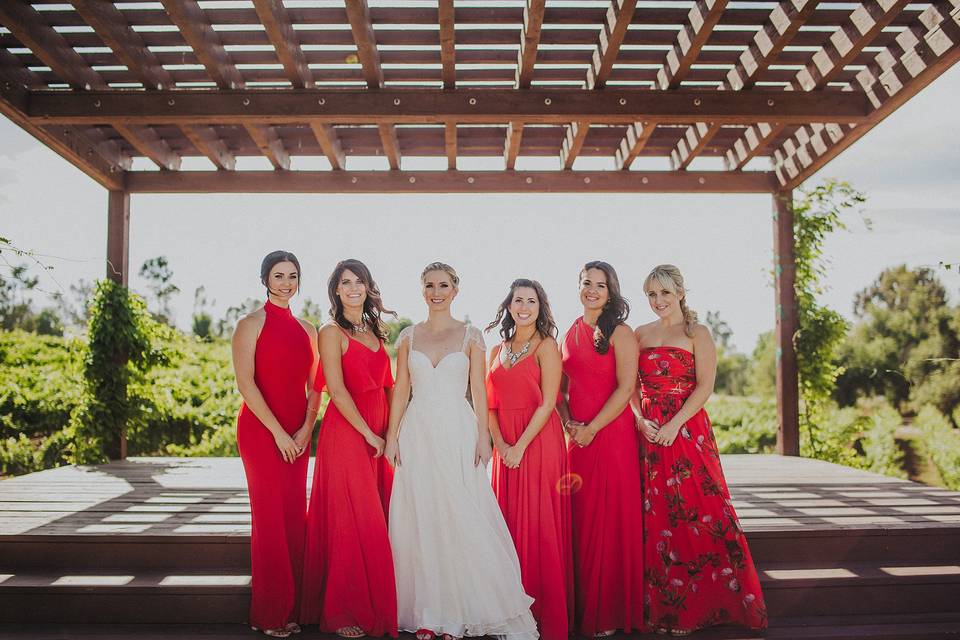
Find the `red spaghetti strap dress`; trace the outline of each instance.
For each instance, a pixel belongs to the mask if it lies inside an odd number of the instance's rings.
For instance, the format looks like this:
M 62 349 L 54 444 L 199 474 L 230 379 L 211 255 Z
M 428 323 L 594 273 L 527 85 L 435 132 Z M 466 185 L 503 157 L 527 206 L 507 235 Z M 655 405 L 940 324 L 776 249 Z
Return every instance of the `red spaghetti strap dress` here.
M 573 601 L 573 576 L 569 493 L 565 486 L 567 471 L 566 447 L 559 415 L 554 411 L 526 450 L 518 469 L 506 468 L 498 452 L 494 452 L 492 480 L 493 488 L 516 547 L 520 562 L 523 590 L 536 600 L 530 610 L 538 624 L 541 638 L 545 640 L 567 640 Z M 533 415 L 542 402 L 541 371 L 534 351 L 507 370 L 497 358 L 487 377 L 488 407 L 496 413 L 503 439 L 511 446 L 520 438 Z
M 298 606 L 305 530 L 307 455 L 300 456 L 293 464 L 283 461 L 273 435 L 244 403 L 238 416 L 237 441 L 247 480 L 252 519 L 251 540 L 252 595 L 249 616 L 250 624 L 262 629 L 276 629 L 298 620 Z M 268 301 L 264 306 L 266 317 L 256 344 L 254 380 L 269 408 L 285 430 L 291 435 L 302 426 L 306 411 L 306 386 L 314 356 L 309 336 L 290 310 L 275 305 Z
M 639 437 L 629 405 L 623 412 L 601 430 L 588 446 L 580 447 L 571 439 L 567 448 L 571 477 L 573 542 L 576 590 L 576 617 L 577 631 L 588 637 L 612 629 L 621 629 L 626 633 L 643 628 L 643 575 L 640 448 Z M 606 354 L 600 355 L 594 348 L 592 328 L 579 318 L 567 332 L 561 348 L 564 373 L 568 381 L 568 403 L 571 419 L 586 423 L 594 418 L 617 387 L 615 353 L 612 345 Z
M 307 520 L 307 536 L 303 583 L 302 620 L 306 623 L 317 623 L 323 632 L 333 632 L 342 627 L 358 626 L 369 636 L 398 635 L 395 575 L 386 519 L 392 482 L 392 469 L 384 456 L 374 457 L 374 450 L 330 401 L 321 424 Z M 383 437 L 387 429 L 389 409 L 386 390 L 393 386 L 390 361 L 382 342 L 376 352 L 351 337 L 341 360 L 344 383 L 360 413 L 373 431 Z
M 644 545 L 649 603 L 649 625 L 655 629 L 690 631 L 718 624 L 735 623 L 758 629 L 767 627 L 767 615 L 758 577 L 724 479 L 718 450 L 706 412 L 702 409 L 685 423 L 673 444 L 667 447 L 646 443 L 644 449 L 645 485 L 644 518 L 647 537 Z M 665 346 L 640 350 L 639 366 L 643 416 L 662 425 L 677 413 L 696 386 L 694 355 L 681 348 Z

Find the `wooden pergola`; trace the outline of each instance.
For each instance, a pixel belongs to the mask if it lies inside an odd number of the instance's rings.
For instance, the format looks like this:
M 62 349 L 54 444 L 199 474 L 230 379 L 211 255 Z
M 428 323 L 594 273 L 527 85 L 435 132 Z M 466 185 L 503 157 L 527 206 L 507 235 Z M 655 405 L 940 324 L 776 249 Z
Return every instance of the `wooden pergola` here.
M 291 0 L 116 2 L 101 0 L 4 0 L 0 10 L 0 112 L 108 189 L 108 276 L 128 282 L 129 198 L 131 193 L 292 192 L 328 193 L 641 192 L 773 194 L 778 365 L 779 453 L 799 454 L 792 190 L 960 59 L 960 0 L 913 3 L 901 0 L 824 3 L 811 0 L 756 1 L 518 0 Z M 403 170 L 404 157 L 443 157 L 447 170 Z M 384 156 L 390 170 L 351 170 L 351 158 Z M 329 170 L 296 170 L 290 158 L 325 157 Z M 237 170 L 238 157 L 266 157 L 273 170 Z M 458 170 L 459 158 L 487 157 L 489 170 Z M 530 158 L 557 158 L 554 170 L 522 170 Z M 207 158 L 209 171 L 180 171 L 184 157 Z M 578 158 L 607 158 L 606 170 L 576 169 Z M 151 170 L 132 170 L 138 156 L 157 166 Z

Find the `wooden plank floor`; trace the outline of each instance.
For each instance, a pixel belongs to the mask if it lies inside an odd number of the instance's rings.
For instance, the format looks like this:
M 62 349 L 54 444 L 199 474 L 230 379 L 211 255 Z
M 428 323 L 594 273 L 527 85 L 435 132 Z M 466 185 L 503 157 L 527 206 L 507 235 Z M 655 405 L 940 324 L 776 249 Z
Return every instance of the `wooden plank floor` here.
M 238 458 L 133 458 L 121 463 L 84 467 L 64 467 L 0 481 L 0 535 L 76 535 L 81 534 L 247 536 L 249 532 L 249 506 L 241 462 Z M 846 528 L 935 528 L 960 524 L 960 494 L 819 461 L 770 455 L 729 455 L 722 460 L 738 514 L 746 531 L 785 531 Z

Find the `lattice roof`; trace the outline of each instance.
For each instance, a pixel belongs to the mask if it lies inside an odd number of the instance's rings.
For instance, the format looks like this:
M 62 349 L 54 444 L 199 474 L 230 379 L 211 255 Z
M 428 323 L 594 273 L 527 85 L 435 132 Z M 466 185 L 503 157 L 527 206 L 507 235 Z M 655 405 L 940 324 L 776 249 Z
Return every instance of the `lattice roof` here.
M 297 0 L 117 2 L 78 0 L 71 3 L 6 1 L 0 10 L 0 110 L 108 188 L 135 191 L 524 191 L 528 190 L 667 191 L 767 191 L 795 187 L 960 58 L 960 0 L 916 3 L 892 0 L 845 3 L 786 0 L 641 2 L 624 0 L 438 0 Z M 442 157 L 447 171 L 411 171 L 413 157 Z M 237 158 L 266 157 L 275 171 L 237 171 Z M 188 157 L 207 158 L 217 171 L 179 171 Z M 369 156 L 386 157 L 390 172 L 357 171 Z M 330 170 L 295 171 L 306 157 L 326 158 Z M 468 157 L 494 157 L 482 171 L 466 172 L 461 166 Z M 134 157 L 148 158 L 159 170 L 132 170 Z

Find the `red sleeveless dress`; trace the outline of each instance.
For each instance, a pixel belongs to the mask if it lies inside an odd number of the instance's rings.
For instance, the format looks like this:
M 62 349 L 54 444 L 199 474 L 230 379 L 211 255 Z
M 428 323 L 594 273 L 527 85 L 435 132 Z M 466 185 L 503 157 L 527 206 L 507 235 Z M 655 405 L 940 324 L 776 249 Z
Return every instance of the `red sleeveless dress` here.
M 541 638 L 545 640 L 567 640 L 573 603 L 573 574 L 569 493 L 562 491 L 567 475 L 566 445 L 559 415 L 554 411 L 538 434 L 526 449 L 519 468 L 511 469 L 505 466 L 498 452 L 494 451 L 492 481 L 493 489 L 516 547 L 520 562 L 522 583 L 526 593 L 535 599 L 531 611 L 538 624 Z M 542 400 L 541 372 L 534 351 L 507 370 L 497 358 L 487 377 L 488 408 L 496 413 L 503 438 L 509 444 L 516 444 Z
M 332 632 L 341 627 L 358 626 L 369 636 L 398 635 L 396 585 L 386 517 L 394 472 L 384 456 L 373 457 L 374 451 L 331 401 L 323 417 L 319 437 L 308 513 L 301 616 L 303 623 L 318 623 L 323 632 Z M 349 345 L 341 360 L 344 382 L 358 410 L 373 431 L 383 438 L 388 425 L 389 408 L 386 390 L 394 385 L 389 359 L 382 341 L 376 352 L 349 336 Z
M 702 408 L 682 428 L 673 444 L 669 448 L 645 442 L 644 450 L 645 484 L 644 523 L 647 536 L 644 544 L 649 608 L 649 625 L 654 628 L 691 631 L 718 624 L 737 623 L 758 629 L 767 627 L 767 615 L 758 577 L 724 479 L 718 449 L 707 414 Z M 678 347 L 664 346 L 640 350 L 639 377 L 642 394 L 642 414 L 662 425 L 676 414 L 696 386 L 694 354 Z
M 571 477 L 573 540 L 576 586 L 576 630 L 589 637 L 606 630 L 621 629 L 626 633 L 643 628 L 643 575 L 640 444 L 632 412 L 629 407 L 599 432 L 590 445 L 580 448 L 571 438 L 568 449 Z M 567 332 L 562 345 L 563 370 L 568 380 L 568 403 L 571 419 L 587 423 L 595 417 L 617 386 L 615 353 L 612 346 L 606 354 L 597 354 L 593 342 L 593 329 L 579 318 Z
M 272 434 L 244 403 L 238 416 L 237 441 L 247 480 L 252 519 L 251 542 L 252 595 L 249 616 L 249 623 L 262 629 L 275 629 L 298 620 L 298 605 L 305 528 L 307 456 L 300 456 L 293 464 L 283 461 Z M 254 379 L 269 408 L 285 430 L 291 435 L 303 425 L 306 412 L 306 386 L 314 356 L 309 336 L 292 312 L 268 302 L 264 306 L 266 318 L 256 343 Z

